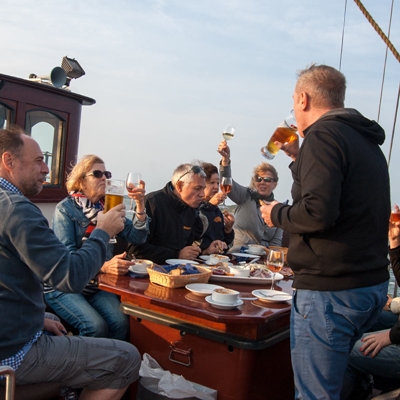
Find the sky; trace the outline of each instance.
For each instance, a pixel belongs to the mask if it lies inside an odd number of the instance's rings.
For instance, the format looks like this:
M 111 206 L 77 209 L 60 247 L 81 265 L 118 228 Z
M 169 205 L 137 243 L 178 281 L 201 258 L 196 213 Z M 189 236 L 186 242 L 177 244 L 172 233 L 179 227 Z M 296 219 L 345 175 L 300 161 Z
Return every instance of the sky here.
M 169 181 L 175 168 L 182 163 L 202 160 L 218 165 L 220 157 L 217 151 L 223 128 L 230 123 L 236 127 L 235 138 L 230 141 L 233 179 L 244 185 L 249 184 L 254 166 L 266 160 L 259 154 L 277 125 L 292 109 L 292 98 L 297 72 L 312 63 L 327 64 L 341 70 L 347 78 L 346 106 L 357 109 L 368 118 L 378 120 L 386 132 L 387 138 L 382 150 L 388 158 L 395 117 L 400 78 L 400 64 L 389 50 L 385 64 L 386 46 L 353 0 L 285 0 L 116 0 L 112 1 L 96 0 L 57 2 L 49 0 L 0 0 L 1 73 L 28 79 L 29 73 L 48 74 L 66 55 L 77 60 L 86 72 L 85 76 L 71 82 L 71 91 L 96 99 L 96 105 L 83 107 L 78 158 L 85 154 L 96 154 L 103 158 L 115 178 L 124 179 L 129 171 L 141 172 L 148 192 L 160 189 Z M 393 9 L 390 39 L 400 53 L 400 0 L 362 0 L 363 4 L 383 31 L 388 34 L 392 1 Z M 279 173 L 279 183 L 274 195 L 278 201 L 291 200 L 292 177 L 288 168 L 290 160 L 282 151 L 271 162 Z M 399 121 L 397 121 L 390 165 L 392 201 L 400 203 Z M 341 50 L 345 6 L 346 10 L 343 45 Z M 376 195 L 372 186 L 370 195 Z

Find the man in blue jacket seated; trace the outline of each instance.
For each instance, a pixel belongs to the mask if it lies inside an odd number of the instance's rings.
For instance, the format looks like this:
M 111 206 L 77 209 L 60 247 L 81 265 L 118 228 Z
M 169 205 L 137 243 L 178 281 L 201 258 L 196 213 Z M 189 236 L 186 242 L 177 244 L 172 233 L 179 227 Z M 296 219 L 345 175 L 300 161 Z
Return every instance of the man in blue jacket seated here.
M 164 264 L 167 259 L 178 259 L 193 260 L 201 254 L 211 254 L 223 252 L 227 248 L 227 244 L 220 240 L 215 240 L 206 248 L 201 244 L 202 238 L 208 227 L 207 217 L 202 219 L 198 209 L 205 195 L 204 190 L 206 186 L 206 175 L 200 166 L 192 164 L 182 164 L 175 169 L 171 180 L 163 189 L 146 194 L 146 212 L 150 219 L 149 228 L 150 232 L 147 237 L 147 241 L 143 244 L 129 245 L 128 253 L 134 254 L 136 258 L 149 259 L 158 264 Z
M 37 206 L 24 196 L 34 196 L 41 191 L 49 171 L 38 143 L 18 128 L 0 129 L 0 208 L 2 216 L 0 220 L 0 323 L 1 329 L 0 352 L 0 366 L 11 366 L 16 372 L 16 385 L 34 384 L 38 386 L 45 384 L 73 388 L 83 388 L 81 396 L 87 400 L 117 400 L 121 398 L 129 385 L 137 379 L 140 366 L 140 355 L 134 346 L 126 342 L 109 339 L 59 335 L 51 336 L 43 334 L 45 317 L 45 305 L 43 299 L 43 282 L 47 283 L 61 291 L 79 294 L 90 279 L 94 277 L 105 262 L 107 245 L 110 239 L 124 228 L 125 206 L 120 204 L 106 213 L 99 213 L 96 228 L 80 249 L 71 252 L 62 244 L 49 227 L 46 219 Z M 5 385 L 2 379 L 0 385 Z

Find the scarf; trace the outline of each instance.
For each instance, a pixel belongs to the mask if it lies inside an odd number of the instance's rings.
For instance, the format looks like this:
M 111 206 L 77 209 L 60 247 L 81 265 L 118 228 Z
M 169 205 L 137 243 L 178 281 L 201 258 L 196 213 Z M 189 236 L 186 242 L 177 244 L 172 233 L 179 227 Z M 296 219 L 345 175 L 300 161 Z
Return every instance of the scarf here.
M 84 216 L 90 220 L 90 223 L 87 229 L 85 234 L 85 238 L 87 238 L 93 230 L 97 222 L 97 216 L 98 212 L 104 210 L 104 199 L 101 199 L 98 203 L 94 204 L 82 193 L 78 191 L 74 191 L 69 194 L 75 201 L 78 206 L 82 209 Z
M 251 199 L 255 201 L 258 209 L 261 206 L 259 200 L 269 201 L 268 202 L 275 200 L 274 199 L 274 195 L 272 191 L 269 196 L 265 196 L 261 195 L 256 191 L 249 188 L 247 189 L 250 194 L 251 198 Z

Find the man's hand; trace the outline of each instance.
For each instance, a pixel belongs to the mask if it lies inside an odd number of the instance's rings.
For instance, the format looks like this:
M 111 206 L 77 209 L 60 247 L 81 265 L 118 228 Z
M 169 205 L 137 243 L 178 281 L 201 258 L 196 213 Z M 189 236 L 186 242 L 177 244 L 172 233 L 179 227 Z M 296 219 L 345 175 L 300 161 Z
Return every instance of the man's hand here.
M 185 259 L 192 260 L 198 257 L 201 252 L 201 250 L 199 246 L 193 245 L 191 246 L 187 246 L 180 250 L 178 257 L 180 259 Z
M 267 203 L 260 200 L 260 204 L 261 204 L 260 210 L 262 215 L 262 217 L 267 225 L 270 227 L 274 227 L 274 225 L 271 219 L 271 215 L 272 209 L 276 204 L 280 204 L 279 202 L 275 201 L 269 202 Z
M 97 223 L 96 228 L 102 229 L 108 233 L 110 237 L 113 237 L 124 229 L 125 215 L 125 204 L 120 204 L 111 209 L 105 213 L 102 211 L 97 214 Z
M 385 330 L 385 331 L 374 333 L 368 336 L 365 336 L 361 341 L 364 343 L 360 349 L 360 350 L 365 356 L 371 353 L 371 357 L 375 357 L 383 347 L 387 346 L 392 344 L 389 335 L 390 330 Z
M 274 142 L 275 146 L 277 146 L 280 150 L 284 151 L 286 155 L 287 155 L 294 161 L 295 161 L 299 150 L 299 140 L 297 136 L 297 139 L 291 142 L 284 144 L 281 143 L 277 141 Z
M 56 320 L 45 318 L 44 321 L 44 330 L 53 334 L 56 336 L 63 336 L 67 334 L 66 328 L 64 327 L 62 323 Z
M 226 243 L 222 241 L 218 240 L 216 240 L 212 242 L 208 248 L 203 251 L 203 254 L 222 254 L 228 247 Z
M 130 266 L 135 265 L 135 261 L 129 261 L 125 259 L 126 255 L 126 252 L 123 253 L 115 256 L 110 260 L 105 262 L 101 268 L 101 272 L 116 275 L 125 275 L 128 271 Z

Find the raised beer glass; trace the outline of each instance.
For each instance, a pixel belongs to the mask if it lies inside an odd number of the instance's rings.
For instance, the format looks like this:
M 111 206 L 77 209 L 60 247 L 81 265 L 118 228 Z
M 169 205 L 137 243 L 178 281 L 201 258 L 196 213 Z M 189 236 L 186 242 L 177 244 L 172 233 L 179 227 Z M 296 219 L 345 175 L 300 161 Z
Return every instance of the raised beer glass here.
M 113 179 L 106 179 L 105 195 L 105 199 L 104 212 L 108 211 L 112 208 L 118 205 L 123 203 L 124 197 L 125 181 L 121 180 Z M 112 237 L 109 242 L 112 243 L 116 243 L 117 241 L 115 237 Z
M 229 125 L 227 125 L 224 129 L 222 134 L 223 138 L 227 141 L 232 139 L 234 136 L 235 128 L 233 126 Z
M 269 160 L 272 160 L 278 152 L 279 148 L 275 144 L 274 142 L 277 141 L 283 144 L 292 142 L 297 139 L 297 123 L 293 114 L 293 109 L 291 114 L 285 118 L 285 120 L 277 127 L 266 146 L 262 147 L 261 150 L 262 155 Z

